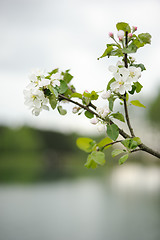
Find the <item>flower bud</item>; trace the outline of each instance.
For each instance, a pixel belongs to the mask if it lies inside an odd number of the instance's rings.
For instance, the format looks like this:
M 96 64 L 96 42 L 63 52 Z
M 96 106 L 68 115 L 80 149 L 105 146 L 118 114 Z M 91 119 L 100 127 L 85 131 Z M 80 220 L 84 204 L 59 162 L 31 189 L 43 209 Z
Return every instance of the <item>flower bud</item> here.
M 79 110 L 79 108 L 77 107 L 73 107 L 72 112 L 72 113 L 76 114 Z
M 91 119 L 90 122 L 95 125 L 98 123 L 98 119 L 94 117 L 94 118 Z
M 133 34 L 132 33 L 128 33 L 128 37 L 131 38 L 132 38 Z
M 133 32 L 137 31 L 137 26 L 132 26 L 132 30 Z
M 113 38 L 114 36 L 113 32 L 110 32 L 108 33 L 109 37 Z
M 124 37 L 124 33 L 125 34 L 123 30 L 119 30 L 117 34 L 117 35 L 119 39 L 119 41 L 122 41 Z

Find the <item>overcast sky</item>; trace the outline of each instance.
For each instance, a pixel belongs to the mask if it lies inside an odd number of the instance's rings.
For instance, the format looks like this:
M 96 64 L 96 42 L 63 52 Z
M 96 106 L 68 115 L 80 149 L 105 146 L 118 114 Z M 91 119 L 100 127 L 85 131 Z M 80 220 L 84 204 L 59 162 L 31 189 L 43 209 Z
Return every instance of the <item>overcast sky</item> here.
M 160 0 L 154 0 L 150 1 L 144 0 L 133 1 L 117 0 L 104 0 L 21 0 L 0 0 L 0 23 L 1 31 L 0 44 L 1 48 L 0 55 L 0 79 L 1 85 L 0 118 L 0 124 L 6 124 L 15 126 L 28 124 L 42 128 L 58 129 L 63 131 L 86 130 L 92 131 L 95 127 L 91 125 L 87 119 L 71 115 L 71 111 L 66 117 L 60 116 L 54 111 L 44 112 L 38 117 L 34 117 L 24 104 L 23 90 L 28 83 L 28 75 L 31 70 L 35 68 L 41 68 L 49 71 L 57 67 L 63 70 L 70 69 L 74 77 L 73 82 L 77 90 L 81 92 L 86 89 L 90 90 L 101 90 L 105 89 L 108 80 L 112 77 L 108 70 L 108 66 L 116 62 L 117 60 L 105 58 L 101 60 L 97 61 L 97 57 L 101 55 L 105 49 L 105 45 L 109 41 L 108 32 L 112 31 L 116 33 L 115 23 L 122 21 L 128 22 L 131 26 L 135 25 L 138 26 L 138 32 L 149 32 L 152 36 L 152 44 L 140 50 L 136 57 L 137 62 L 143 62 L 147 69 L 143 74 L 141 79 L 144 86 L 143 95 L 149 97 L 154 93 L 155 95 L 159 85 L 160 77 L 159 57 L 160 51 L 160 29 L 159 25 L 160 21 Z

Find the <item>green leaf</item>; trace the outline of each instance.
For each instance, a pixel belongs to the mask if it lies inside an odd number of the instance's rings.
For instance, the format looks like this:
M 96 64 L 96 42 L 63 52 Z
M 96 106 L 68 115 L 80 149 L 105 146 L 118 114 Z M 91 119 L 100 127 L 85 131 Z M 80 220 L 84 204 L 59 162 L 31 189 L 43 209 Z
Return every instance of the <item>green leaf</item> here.
M 92 158 L 91 154 L 89 154 L 87 160 L 87 161 L 84 166 L 88 168 L 90 168 L 95 169 L 98 165 Z
M 135 53 L 137 50 L 138 49 L 136 45 L 132 42 L 127 48 L 123 48 L 123 53 L 127 53 L 125 54 L 131 53 Z
M 138 35 L 138 37 L 143 43 L 147 44 L 151 44 L 151 35 L 148 33 L 142 33 Z
M 116 113 L 111 114 L 111 116 L 112 116 L 116 119 L 121 120 L 119 121 L 125 122 L 125 120 L 123 114 L 122 114 L 118 112 Z
M 113 111 L 114 101 L 117 99 L 112 95 L 108 98 L 109 104 L 109 108 L 112 112 Z
M 48 84 L 48 88 L 57 98 L 58 96 L 58 92 L 57 91 L 53 86 L 49 85 Z
M 82 99 L 82 94 L 78 93 L 72 93 L 70 97 L 73 98 L 77 98 Z
M 111 55 L 110 54 L 113 49 L 113 46 L 111 45 L 112 46 L 108 46 L 107 48 L 102 55 L 102 57 L 101 55 L 98 59 L 98 61 L 100 57 L 101 58 Z
M 119 134 L 119 130 L 117 125 L 115 124 L 110 124 L 112 125 L 107 125 L 107 133 L 109 137 L 110 138 L 115 141 L 117 138 Z
M 132 85 L 132 90 L 127 92 L 129 92 L 129 93 L 133 95 L 134 94 L 136 90 L 136 86 L 134 85 Z
M 58 106 L 57 108 L 59 113 L 62 115 L 66 115 L 67 111 L 66 110 L 61 107 L 63 106 Z
M 132 64 L 132 66 L 134 66 L 138 68 L 139 66 L 141 68 L 141 72 L 142 71 L 146 70 L 145 66 L 142 64 Z
M 143 87 L 139 82 L 135 82 L 134 85 L 136 88 L 136 92 L 139 93 Z
M 114 149 L 111 154 L 112 156 L 113 157 L 114 157 L 124 152 L 122 151 L 124 150 L 118 149 Z
M 86 112 L 84 113 L 86 117 L 90 119 L 94 117 L 94 114 L 88 111 L 84 111 Z
M 108 83 L 107 87 L 107 91 L 111 89 L 110 88 L 111 83 L 115 82 L 116 81 L 115 78 L 112 78 Z
M 60 70 L 57 68 L 55 69 L 50 72 L 48 72 L 50 76 L 58 72 Z
M 133 44 L 138 48 L 145 46 L 144 45 L 144 43 L 137 38 L 138 39 L 134 39 L 133 42 Z
M 57 103 L 56 96 L 53 94 L 49 96 L 49 102 L 53 110 L 56 108 Z
M 129 34 L 131 31 L 131 29 L 128 23 L 122 22 L 120 22 L 116 24 L 116 27 L 118 31 L 121 30 L 125 31 L 124 32 L 128 31 Z
M 97 100 L 99 96 L 95 91 L 92 91 L 91 94 L 91 100 Z
M 137 142 L 138 145 L 142 144 L 141 143 L 141 139 L 138 137 L 134 137 L 133 140 Z
M 124 163 L 128 158 L 128 154 L 123 155 L 119 160 L 119 163 L 120 165 Z
M 111 147 L 111 145 L 104 147 L 106 145 L 112 142 L 114 142 L 108 137 L 107 137 L 103 139 L 96 145 L 101 149 L 101 148 L 106 149 L 110 147 Z
M 104 165 L 105 163 L 105 154 L 103 152 L 99 151 L 93 151 L 91 154 L 92 159 L 98 164 L 100 165 Z
M 64 80 L 60 80 L 60 82 L 59 93 L 62 94 L 66 92 L 68 88 L 67 84 Z
M 72 80 L 73 76 L 69 73 L 69 70 L 65 70 L 67 71 L 61 74 L 63 74 L 63 80 L 67 83 L 68 83 Z
M 129 102 L 131 103 L 131 104 L 135 106 L 140 107 L 146 108 L 143 104 L 138 101 L 140 100 L 133 100 Z
M 139 139 L 134 138 L 136 139 L 132 138 L 128 138 L 130 139 L 126 139 L 122 141 L 122 144 L 128 149 L 135 149 L 139 144 L 139 140 L 141 139 L 137 138 Z
M 90 138 L 78 138 L 76 142 L 77 146 L 82 150 L 86 152 L 91 152 L 96 143 L 95 141 Z
M 124 55 L 123 54 L 122 49 L 119 49 L 118 47 L 118 49 L 111 51 L 109 55 L 108 54 L 108 58 L 110 56 L 116 56 L 120 57 Z

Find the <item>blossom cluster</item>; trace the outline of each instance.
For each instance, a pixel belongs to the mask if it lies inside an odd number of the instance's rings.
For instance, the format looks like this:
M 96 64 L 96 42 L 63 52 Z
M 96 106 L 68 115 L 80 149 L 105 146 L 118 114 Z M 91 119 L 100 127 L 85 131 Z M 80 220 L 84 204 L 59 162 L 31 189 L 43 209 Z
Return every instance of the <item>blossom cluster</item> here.
M 49 100 L 45 94 L 45 89 L 48 89 L 48 85 L 53 86 L 51 87 L 60 86 L 60 74 L 57 72 L 53 74 L 49 74 L 42 70 L 38 70 L 38 69 L 31 73 L 29 77 L 30 81 L 23 93 L 24 93 L 25 103 L 25 105 L 32 109 L 32 114 L 36 116 L 38 116 L 43 109 L 45 110 L 49 110 L 48 104 L 49 102 Z
M 122 95 L 126 93 L 125 92 L 131 91 L 133 83 L 138 81 L 138 80 L 141 76 L 141 69 L 140 67 L 130 66 L 128 68 L 124 67 L 122 63 L 120 62 L 118 62 L 116 66 L 111 65 L 110 67 L 109 65 L 109 72 L 110 70 L 113 74 L 113 78 L 114 76 L 115 81 L 111 83 L 110 87 L 112 92 L 119 93 Z

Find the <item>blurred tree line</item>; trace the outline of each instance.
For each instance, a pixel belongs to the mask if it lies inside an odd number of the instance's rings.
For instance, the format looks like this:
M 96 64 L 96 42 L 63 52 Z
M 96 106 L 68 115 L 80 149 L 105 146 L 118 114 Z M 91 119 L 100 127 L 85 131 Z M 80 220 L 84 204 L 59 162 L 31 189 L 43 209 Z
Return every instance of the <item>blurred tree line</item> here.
M 83 175 L 87 175 L 86 176 L 95 174 L 98 175 L 104 170 L 101 168 L 95 171 L 86 169 L 84 165 L 87 155 L 83 152 L 78 149 L 76 145 L 76 140 L 79 136 L 76 134 L 64 134 L 57 132 L 36 129 L 24 126 L 20 128 L 15 129 L 2 126 L 0 128 L 0 182 L 25 182 L 29 182 L 48 181 L 63 178 L 75 177 Z

